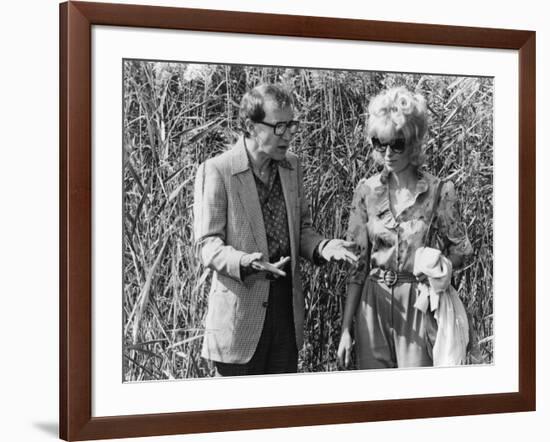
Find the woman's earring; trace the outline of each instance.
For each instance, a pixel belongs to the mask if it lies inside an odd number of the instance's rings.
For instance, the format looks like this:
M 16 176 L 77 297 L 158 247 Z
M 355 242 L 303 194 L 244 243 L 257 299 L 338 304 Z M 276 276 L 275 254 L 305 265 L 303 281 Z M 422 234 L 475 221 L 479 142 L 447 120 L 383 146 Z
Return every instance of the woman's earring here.
M 251 138 L 256 139 L 255 130 L 254 124 L 249 120 L 246 122 L 246 126 L 248 133 L 249 133 Z

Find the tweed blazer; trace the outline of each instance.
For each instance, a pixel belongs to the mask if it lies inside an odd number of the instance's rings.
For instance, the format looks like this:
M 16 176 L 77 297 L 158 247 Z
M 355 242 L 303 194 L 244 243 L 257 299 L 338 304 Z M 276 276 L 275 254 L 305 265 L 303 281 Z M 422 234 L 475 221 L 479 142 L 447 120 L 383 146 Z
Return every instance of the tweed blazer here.
M 262 213 L 255 182 L 242 137 L 230 150 L 201 164 L 198 169 L 195 181 L 194 210 L 194 233 L 198 256 L 205 266 L 214 271 L 209 296 L 202 353 L 202 357 L 219 362 L 244 364 L 250 360 L 257 346 L 264 323 L 269 292 L 269 282 L 263 273 L 253 274 L 241 281 L 240 260 L 244 254 L 261 252 L 268 257 L 268 246 Z M 292 168 L 278 167 L 286 206 L 291 248 L 291 269 L 293 280 L 293 312 L 298 350 L 303 346 L 304 310 L 305 303 L 298 260 L 300 256 L 312 260 L 315 249 L 324 238 L 313 230 L 309 209 L 304 195 L 300 165 L 296 155 L 288 151 L 287 158 Z

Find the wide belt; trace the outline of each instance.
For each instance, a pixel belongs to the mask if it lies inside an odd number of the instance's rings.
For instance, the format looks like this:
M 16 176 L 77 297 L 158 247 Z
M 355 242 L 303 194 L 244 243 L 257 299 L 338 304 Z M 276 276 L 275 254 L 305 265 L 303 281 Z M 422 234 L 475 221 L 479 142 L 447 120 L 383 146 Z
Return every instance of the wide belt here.
M 411 273 L 407 272 L 400 272 L 394 271 L 390 269 L 384 269 L 376 267 L 370 271 L 369 276 L 370 279 L 375 281 L 384 283 L 387 287 L 392 287 L 397 284 L 402 283 L 407 283 L 418 282 L 417 277 Z

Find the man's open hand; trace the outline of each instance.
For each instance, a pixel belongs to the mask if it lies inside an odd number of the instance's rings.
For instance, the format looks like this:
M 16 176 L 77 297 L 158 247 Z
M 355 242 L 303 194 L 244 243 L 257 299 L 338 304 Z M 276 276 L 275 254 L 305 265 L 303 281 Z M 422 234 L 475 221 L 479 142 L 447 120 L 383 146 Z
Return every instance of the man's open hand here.
M 270 273 L 276 277 L 285 277 L 287 273 L 281 270 L 290 261 L 290 257 L 283 257 L 278 261 L 274 263 L 270 263 L 265 260 L 262 253 L 257 252 L 242 256 L 240 263 L 241 267 L 246 268 L 252 270 L 252 273 L 259 272 L 265 272 Z
M 285 277 L 287 273 L 281 270 L 290 260 L 289 256 L 282 258 L 277 262 L 272 264 L 267 261 L 261 260 L 257 260 L 253 261 L 251 265 L 253 269 L 259 271 L 263 271 L 271 273 L 277 277 Z
M 328 261 L 336 260 L 337 261 L 345 261 L 349 263 L 353 263 L 357 262 L 358 258 L 352 251 L 356 246 L 354 242 L 347 241 L 340 239 L 332 239 L 325 244 L 320 253 L 323 258 Z

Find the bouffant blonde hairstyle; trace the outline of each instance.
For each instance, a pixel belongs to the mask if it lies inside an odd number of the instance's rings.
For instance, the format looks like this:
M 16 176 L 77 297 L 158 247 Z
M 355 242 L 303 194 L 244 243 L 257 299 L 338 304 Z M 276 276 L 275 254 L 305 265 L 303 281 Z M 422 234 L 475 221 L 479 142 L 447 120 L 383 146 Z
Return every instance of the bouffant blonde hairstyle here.
M 404 138 L 408 149 L 412 149 L 410 156 L 411 164 L 417 168 L 423 164 L 424 160 L 422 149 L 422 143 L 428 129 L 428 121 L 426 100 L 419 94 L 414 94 L 404 87 L 395 87 L 384 91 L 373 98 L 369 104 L 368 111 L 367 135 L 369 140 L 374 137 L 384 142 L 398 138 Z M 383 163 L 383 154 L 373 149 L 374 159 L 379 163 Z

